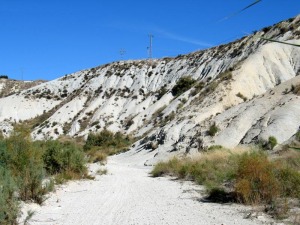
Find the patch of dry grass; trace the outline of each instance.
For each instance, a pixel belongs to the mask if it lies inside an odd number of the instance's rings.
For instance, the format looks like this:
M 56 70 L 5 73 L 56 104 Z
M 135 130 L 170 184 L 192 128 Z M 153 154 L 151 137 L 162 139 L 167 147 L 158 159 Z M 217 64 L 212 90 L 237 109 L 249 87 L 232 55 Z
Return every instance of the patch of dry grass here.
M 240 149 L 234 150 L 229 150 L 224 148 L 222 149 L 212 150 L 208 152 L 196 155 L 194 155 L 190 158 L 181 158 L 183 159 L 174 158 L 166 162 L 161 162 L 156 165 L 151 173 L 154 177 L 158 176 L 162 176 L 164 174 L 173 175 L 183 179 L 188 179 L 196 181 L 198 184 L 202 184 L 206 186 L 209 190 L 219 187 L 225 179 L 232 177 L 235 170 L 235 157 L 241 153 Z
M 87 152 L 87 154 L 89 158 L 89 162 L 94 163 L 98 162 L 103 163 L 105 163 L 107 159 L 108 154 L 105 152 L 97 150 L 97 148 L 95 148 L 91 149 L 91 150 Z
M 249 204 L 263 203 L 270 203 L 280 196 L 280 181 L 276 177 L 276 167 L 273 162 L 269 161 L 266 155 L 261 152 L 257 152 L 255 153 L 243 154 L 238 161 L 238 167 L 236 173 L 235 180 L 235 191 L 242 202 Z
M 209 194 L 215 194 L 217 189 L 218 194 L 222 193 L 226 195 L 234 192 L 235 200 L 247 204 L 275 204 L 278 198 L 300 198 L 300 152 L 291 150 L 277 159 L 271 159 L 261 150 L 251 147 L 238 147 L 232 150 L 224 149 L 213 150 L 197 155 L 195 155 L 190 158 L 173 158 L 166 162 L 161 162 L 156 165 L 151 173 L 154 177 L 166 174 L 175 176 L 182 179 L 189 179 L 194 181 L 199 184 L 205 185 Z

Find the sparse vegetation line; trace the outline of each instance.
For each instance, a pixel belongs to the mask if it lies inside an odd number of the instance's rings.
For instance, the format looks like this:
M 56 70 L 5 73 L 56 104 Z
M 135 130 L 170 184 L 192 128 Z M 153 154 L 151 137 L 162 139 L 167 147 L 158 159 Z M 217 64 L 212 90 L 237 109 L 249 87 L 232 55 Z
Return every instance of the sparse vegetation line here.
M 151 173 L 154 177 L 161 176 L 166 174 L 175 176 L 181 179 L 190 179 L 206 187 L 209 199 L 217 201 L 234 201 L 247 204 L 263 204 L 267 206 L 271 205 L 277 209 L 268 212 L 278 217 L 282 216 L 278 211 L 282 206 L 280 202 L 281 198 L 300 198 L 300 152 L 291 150 L 279 159 L 271 160 L 268 157 L 262 150 L 252 150 L 244 152 L 239 152 L 217 148 L 199 156 L 198 159 L 180 158 L 174 158 L 166 162 L 161 162 L 156 165 Z

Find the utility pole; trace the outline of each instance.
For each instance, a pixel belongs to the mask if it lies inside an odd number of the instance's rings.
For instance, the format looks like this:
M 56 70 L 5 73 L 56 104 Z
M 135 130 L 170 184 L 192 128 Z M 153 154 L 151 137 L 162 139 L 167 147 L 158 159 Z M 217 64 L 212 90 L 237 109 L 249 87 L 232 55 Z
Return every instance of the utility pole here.
M 21 79 L 23 82 L 23 77 L 24 71 L 22 67 L 20 68 L 21 74 Z
M 148 48 L 149 59 L 152 60 L 152 41 L 154 36 L 151 34 L 148 35 L 150 39 L 150 44 Z
M 123 59 L 124 54 L 125 56 L 126 50 L 124 49 L 120 49 L 119 54 L 120 52 L 121 58 L 122 61 Z

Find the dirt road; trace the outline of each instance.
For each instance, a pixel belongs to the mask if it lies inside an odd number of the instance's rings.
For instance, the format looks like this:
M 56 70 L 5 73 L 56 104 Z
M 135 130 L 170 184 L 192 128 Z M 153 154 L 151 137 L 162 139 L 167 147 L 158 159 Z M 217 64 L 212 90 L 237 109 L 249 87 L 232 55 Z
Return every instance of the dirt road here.
M 42 207 L 34 204 L 24 205 L 23 211 L 33 210 L 36 212 L 28 223 L 34 225 L 44 225 L 46 224 L 57 225 L 136 225 L 140 224 L 147 225 L 154 224 L 161 225 L 165 224 L 196 225 L 222 225 L 236 224 L 239 225 L 268 224 L 270 223 L 257 220 L 245 219 L 247 208 L 241 206 L 209 203 L 201 201 L 201 187 L 196 186 L 189 182 L 181 182 L 172 180 L 169 178 L 153 178 L 148 175 L 151 168 L 142 166 L 142 158 L 129 158 L 125 155 L 120 155 L 110 158 L 106 167 L 108 171 L 107 175 L 97 176 L 95 180 L 90 180 L 71 182 L 57 189 L 56 192 L 51 194 L 49 198 Z M 90 170 L 97 170 L 95 164 Z M 20 220 L 24 220 L 24 216 Z M 264 220 L 263 216 L 260 220 Z

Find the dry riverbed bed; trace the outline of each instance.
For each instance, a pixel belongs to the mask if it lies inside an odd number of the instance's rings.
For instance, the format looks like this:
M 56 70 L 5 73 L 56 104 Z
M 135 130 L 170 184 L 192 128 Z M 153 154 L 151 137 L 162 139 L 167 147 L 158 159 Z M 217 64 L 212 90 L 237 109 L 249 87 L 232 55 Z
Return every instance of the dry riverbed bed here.
M 127 153 L 111 157 L 105 167 L 107 170 L 107 175 L 97 175 L 100 166 L 96 164 L 90 165 L 91 174 L 95 174 L 95 180 L 72 181 L 57 188 L 55 192 L 50 194 L 49 197 L 42 206 L 34 204 L 24 204 L 22 208 L 23 215 L 20 219 L 20 224 L 23 224 L 28 211 L 35 211 L 28 224 L 37 225 L 43 225 L 47 224 L 52 225 L 118 225 L 136 225 L 140 224 L 147 225 L 157 224 L 204 225 L 238 225 L 277 224 L 265 215 L 261 213 L 253 213 L 251 207 L 234 204 L 220 204 L 207 202 L 203 201 L 203 187 L 195 185 L 190 182 L 181 182 L 168 177 L 152 178 L 149 174 L 151 167 L 146 167 L 142 164 L 145 160 L 145 155 L 136 155 L 131 157 Z

